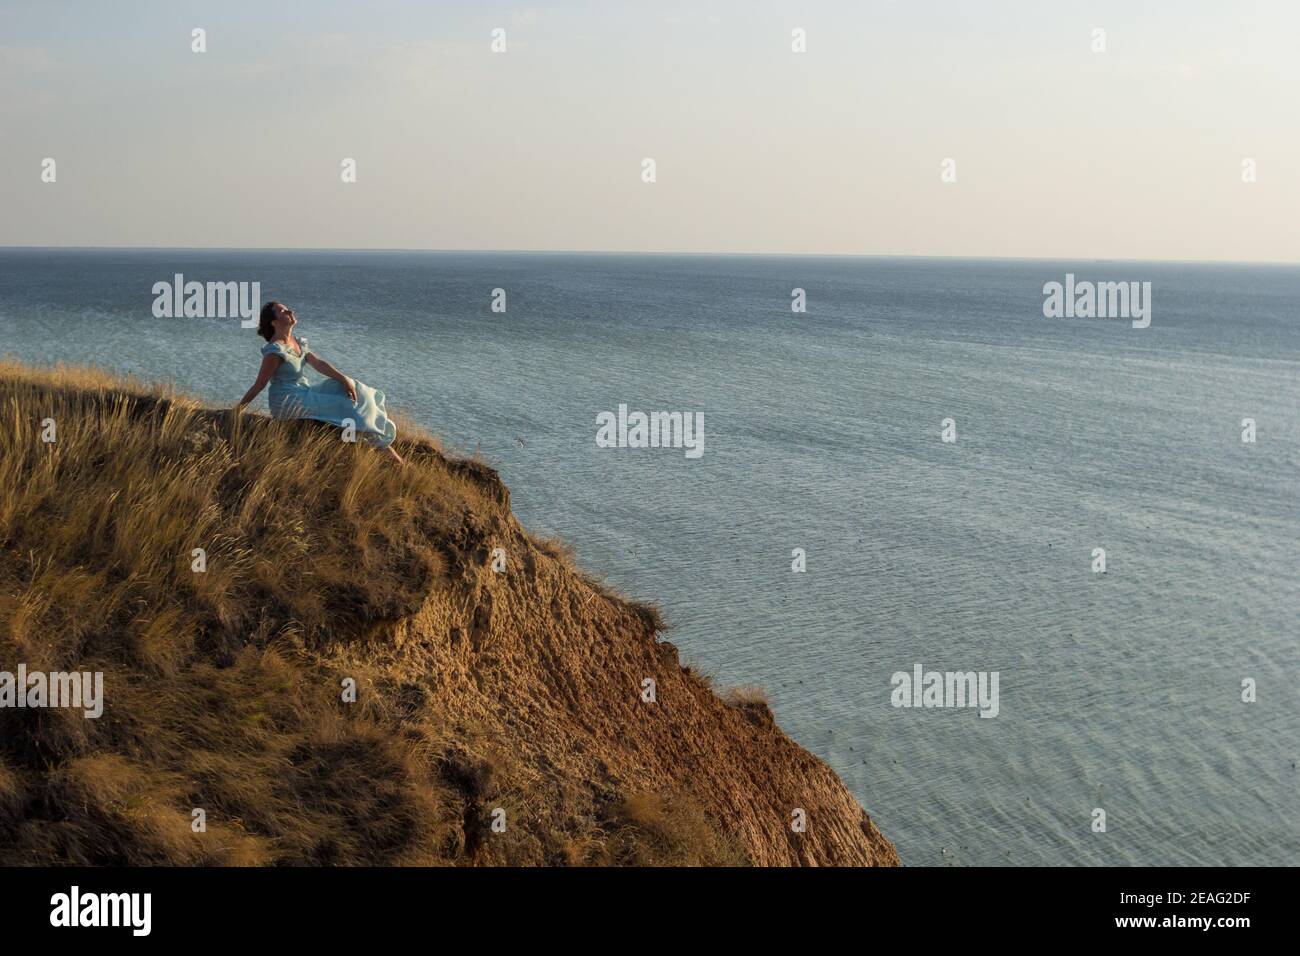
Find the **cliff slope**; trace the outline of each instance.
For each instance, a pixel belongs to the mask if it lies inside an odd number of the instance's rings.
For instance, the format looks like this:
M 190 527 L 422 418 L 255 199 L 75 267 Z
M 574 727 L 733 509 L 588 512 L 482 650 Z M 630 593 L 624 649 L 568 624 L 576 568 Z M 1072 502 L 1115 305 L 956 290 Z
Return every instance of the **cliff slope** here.
M 32 370 L 9 361 L 0 368 L 0 672 L 103 672 L 103 715 L 94 720 L 71 708 L 0 708 L 0 864 L 652 864 L 889 865 L 898 855 L 830 769 L 783 734 L 759 694 L 719 695 L 662 640 L 656 609 L 622 598 L 575 568 L 562 546 L 528 535 L 511 513 L 507 489 L 484 463 L 448 457 L 427 437 L 398 440 L 409 466 L 398 470 L 369 449 L 341 443 L 334 429 L 206 409 L 187 397 L 86 369 Z M 806 815 L 805 833 L 789 826 L 796 809 Z

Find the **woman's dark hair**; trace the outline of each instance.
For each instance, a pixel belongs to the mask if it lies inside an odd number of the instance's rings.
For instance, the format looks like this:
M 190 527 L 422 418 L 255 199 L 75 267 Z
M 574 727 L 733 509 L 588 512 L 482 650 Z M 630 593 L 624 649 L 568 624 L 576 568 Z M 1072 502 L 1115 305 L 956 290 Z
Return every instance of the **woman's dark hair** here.
M 273 321 L 275 317 L 274 310 L 277 305 L 282 305 L 277 301 L 273 300 L 266 303 L 262 308 L 260 312 L 258 329 L 257 330 L 259 335 L 269 342 L 272 339 L 275 333 L 273 325 Z

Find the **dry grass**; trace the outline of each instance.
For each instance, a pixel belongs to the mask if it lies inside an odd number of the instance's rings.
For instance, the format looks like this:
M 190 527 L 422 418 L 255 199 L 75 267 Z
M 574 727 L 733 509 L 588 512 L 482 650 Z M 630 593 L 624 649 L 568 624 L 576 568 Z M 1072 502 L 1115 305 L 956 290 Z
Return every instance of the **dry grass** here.
M 102 671 L 111 708 L 97 721 L 66 710 L 0 709 L 0 863 L 298 863 L 437 862 L 446 858 L 460 823 L 457 794 L 441 777 L 436 741 L 386 715 L 341 705 L 338 675 L 314 651 L 365 638 L 376 626 L 411 613 L 440 582 L 446 556 L 440 549 L 467 510 L 494 507 L 492 484 L 421 437 L 400 443 L 410 465 L 397 469 L 369 447 L 340 443 L 336 429 L 205 408 L 169 390 L 92 369 L 37 370 L 0 361 L 0 669 Z M 191 829 L 194 807 L 207 812 L 207 832 Z M 195 548 L 205 551 L 206 571 L 193 571 Z M 358 683 L 382 679 L 357 669 Z M 56 441 L 42 440 L 51 421 Z
M 731 835 L 713 821 L 692 801 L 680 795 L 669 797 L 654 793 L 632 793 L 618 804 L 608 825 L 609 837 L 600 848 L 597 862 L 616 865 L 727 866 L 747 865 L 748 860 L 743 850 Z
M 395 618 L 413 610 L 441 572 L 441 559 L 433 544 L 466 507 L 483 506 L 482 495 L 448 470 L 446 461 L 431 444 L 404 442 L 413 467 L 397 469 L 364 445 L 340 442 L 335 429 L 204 409 L 196 403 L 88 373 L 82 380 L 66 369 L 44 381 L 21 367 L 0 364 L 0 539 L 7 552 L 3 617 L 10 621 L 9 636 L 32 659 L 54 666 L 79 654 L 87 626 L 112 632 L 115 643 L 142 662 L 166 672 L 190 650 L 181 618 L 232 653 L 248 634 L 261 645 L 288 626 L 310 641 L 347 638 L 369 621 Z M 52 421 L 57 441 L 41 441 L 44 421 Z M 206 571 L 195 573 L 195 548 L 205 551 Z
M 723 700 L 731 706 L 743 707 L 758 706 L 770 709 L 770 702 L 766 692 L 763 688 L 753 685 L 732 687 L 721 695 Z

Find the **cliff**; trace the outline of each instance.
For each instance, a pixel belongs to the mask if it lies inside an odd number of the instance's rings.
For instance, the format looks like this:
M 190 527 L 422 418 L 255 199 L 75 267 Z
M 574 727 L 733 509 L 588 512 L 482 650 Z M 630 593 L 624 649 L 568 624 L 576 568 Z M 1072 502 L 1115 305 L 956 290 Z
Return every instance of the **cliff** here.
M 368 448 L 341 443 L 332 428 L 209 409 L 183 395 L 88 369 L 35 370 L 7 361 L 0 373 L 0 672 L 103 673 L 102 716 L 67 707 L 0 707 L 0 864 L 665 864 L 896 865 L 898 855 L 831 770 L 784 735 L 758 693 L 717 694 L 663 639 L 656 609 L 619 596 L 576 568 L 563 547 L 522 529 L 496 472 L 479 461 L 452 458 L 406 426 L 397 447 L 409 464 L 399 469 Z M 805 811 L 806 831 L 790 828 L 795 809 Z

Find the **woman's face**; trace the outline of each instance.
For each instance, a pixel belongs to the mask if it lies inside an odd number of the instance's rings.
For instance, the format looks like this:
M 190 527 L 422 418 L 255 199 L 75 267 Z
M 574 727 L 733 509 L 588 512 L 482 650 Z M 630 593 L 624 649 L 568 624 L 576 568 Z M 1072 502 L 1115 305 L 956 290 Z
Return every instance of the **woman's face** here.
M 277 304 L 273 310 L 274 316 L 273 321 L 273 325 L 279 335 L 286 335 L 289 331 L 296 323 L 296 318 L 292 310 L 282 304 Z

